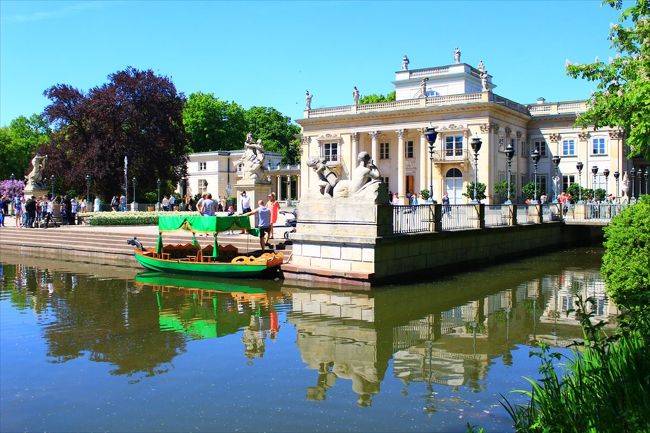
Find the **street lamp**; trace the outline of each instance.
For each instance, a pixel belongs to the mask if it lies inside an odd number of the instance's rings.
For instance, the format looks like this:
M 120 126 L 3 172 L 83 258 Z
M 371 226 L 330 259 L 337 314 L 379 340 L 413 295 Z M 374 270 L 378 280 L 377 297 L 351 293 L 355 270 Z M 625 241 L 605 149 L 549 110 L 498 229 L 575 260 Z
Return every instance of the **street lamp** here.
M 55 175 L 52 174 L 50 177 L 50 180 L 52 192 L 52 200 L 54 200 L 54 196 L 55 190 L 54 191 L 55 185 Z M 12 176 L 13 178 L 13 173 Z
M 161 181 L 159 177 L 156 182 L 157 186 L 157 198 L 156 209 L 159 210 L 160 206 L 160 193 Z
M 647 195 L 648 193 L 649 186 L 650 172 L 650 167 L 646 167 L 645 173 L 646 183 L 646 187 L 645 191 Z
M 482 140 L 478 137 L 473 137 L 472 139 L 471 146 L 474 152 L 475 156 L 475 168 L 474 173 L 475 171 L 474 188 L 474 194 L 472 203 L 478 203 L 477 196 L 478 172 L 478 153 L 482 145 Z
M 432 127 L 428 127 L 425 131 L 424 135 L 428 143 L 429 156 L 430 162 L 430 187 L 429 191 L 430 197 L 433 203 L 433 163 L 435 148 L 434 144 L 436 140 L 437 136 L 437 131 Z
M 554 184 L 553 182 L 554 190 L 554 196 L 553 203 L 557 203 L 558 201 L 558 196 L 560 187 L 559 176 L 558 177 L 559 169 L 559 164 L 561 160 L 560 156 L 556 155 L 552 158 L 552 162 L 554 165 L 555 171 Z
M 533 203 L 537 205 L 537 175 L 538 163 L 540 158 L 540 154 L 539 149 L 535 148 L 532 153 L 531 156 L 534 166 L 534 192 Z
M 598 167 L 593 165 L 591 171 L 593 175 L 592 187 L 593 193 L 593 198 L 595 201 L 596 193 L 596 176 L 598 172 Z
M 610 173 L 610 170 L 607 168 L 605 168 L 603 172 L 603 174 L 605 177 L 605 196 L 607 199 L 608 195 L 608 177 Z
M 582 202 L 581 197 L 581 192 L 582 188 L 581 183 L 581 172 L 584 166 L 585 165 L 581 162 L 576 163 L 576 167 L 579 173 L 579 202 Z
M 137 210 L 136 209 L 135 207 L 136 201 L 136 185 L 137 181 L 135 175 L 132 179 L 133 193 L 133 211 Z
M 512 204 L 510 199 L 511 195 L 510 190 L 511 192 L 511 167 L 512 159 L 514 155 L 514 148 L 510 142 L 506 147 L 506 151 L 505 151 L 507 159 L 507 199 L 505 204 L 509 205 Z
M 86 175 L 86 178 L 85 176 L 87 190 L 86 199 L 87 206 L 89 205 L 90 201 L 90 196 L 89 192 L 92 180 L 92 179 L 90 175 Z
M 10 180 L 15 181 L 15 177 L 14 173 L 11 173 L 10 178 Z
M 616 184 L 615 199 L 619 198 L 618 197 L 619 191 L 619 181 L 620 173 L 618 170 L 613 173 L 614 179 L 615 177 Z
M 636 173 L 634 167 L 632 167 L 631 171 L 630 169 L 631 185 L 632 185 L 631 198 L 635 199 L 635 183 L 636 183 L 635 179 L 635 175 Z

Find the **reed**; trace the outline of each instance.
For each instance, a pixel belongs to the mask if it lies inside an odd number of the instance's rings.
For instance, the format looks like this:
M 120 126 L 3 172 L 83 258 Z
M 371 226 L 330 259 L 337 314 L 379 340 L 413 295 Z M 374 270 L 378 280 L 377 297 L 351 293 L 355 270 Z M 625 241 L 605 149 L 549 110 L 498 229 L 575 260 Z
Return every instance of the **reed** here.
M 585 301 L 578 300 L 576 310 L 580 318 L 585 342 L 575 344 L 581 350 L 575 350 L 569 357 L 553 352 L 545 345 L 540 345 L 541 350 L 530 354 L 541 359 L 540 371 L 542 378 L 538 381 L 527 379 L 531 386 L 531 390 L 515 390 L 530 397 L 527 405 L 513 405 L 503 395 L 501 403 L 511 417 L 517 432 L 635 432 L 650 431 L 650 354 L 648 348 L 649 326 L 647 313 L 633 319 L 623 319 L 616 335 L 610 336 L 604 332 L 604 322 L 592 323 L 593 314 L 587 304 L 594 304 L 593 299 L 589 298 Z

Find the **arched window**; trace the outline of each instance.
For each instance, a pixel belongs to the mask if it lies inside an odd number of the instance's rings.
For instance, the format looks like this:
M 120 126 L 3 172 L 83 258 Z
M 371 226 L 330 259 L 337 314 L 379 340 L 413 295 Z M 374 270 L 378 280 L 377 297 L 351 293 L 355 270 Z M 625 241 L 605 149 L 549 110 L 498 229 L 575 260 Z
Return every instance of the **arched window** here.
M 462 172 L 457 168 L 451 168 L 446 172 L 445 177 L 445 190 L 448 194 L 450 200 L 450 204 L 460 204 L 464 202 L 463 195 L 462 197 L 463 189 L 463 183 Z
M 456 168 L 451 168 L 453 169 L 448 170 L 446 174 L 446 177 L 449 178 L 462 178 L 462 174 L 460 170 Z

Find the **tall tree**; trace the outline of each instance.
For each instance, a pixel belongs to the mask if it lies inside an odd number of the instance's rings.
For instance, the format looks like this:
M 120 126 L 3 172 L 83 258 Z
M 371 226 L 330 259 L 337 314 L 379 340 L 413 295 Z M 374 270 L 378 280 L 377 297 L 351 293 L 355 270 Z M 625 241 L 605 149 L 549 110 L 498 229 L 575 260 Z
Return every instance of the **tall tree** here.
M 85 190 L 85 175 L 91 175 L 93 179 L 93 189 L 106 199 L 124 189 L 124 156 L 128 157 L 128 178 L 137 177 L 137 195 L 156 189 L 156 179 L 160 178 L 175 183 L 185 174 L 187 157 L 186 140 L 182 115 L 185 98 L 178 92 L 169 78 L 155 75 L 151 70 L 141 71 L 130 67 L 108 76 L 108 83 L 92 89 L 86 94 L 68 85 L 60 84 L 52 87 L 43 93 L 53 102 L 45 109 L 46 120 L 53 126 L 52 141 L 40 151 L 48 154 L 47 173 L 56 175 L 64 189 Z
M 229 150 L 242 148 L 246 134 L 246 122 L 243 108 L 234 102 L 221 101 L 212 94 L 197 92 L 190 95 L 183 111 L 183 123 L 189 139 L 189 146 L 193 152 L 201 152 L 219 150 Z
M 592 94 L 589 101 L 590 108 L 578 118 L 577 124 L 584 126 L 593 125 L 597 128 L 607 126 L 624 128 L 626 135 L 626 143 L 630 148 L 632 156 L 640 156 L 650 160 L 650 2 L 646 0 L 636 0 L 636 4 L 622 12 L 618 24 L 611 25 L 609 36 L 612 48 L 619 54 L 606 63 L 597 59 L 594 63 L 567 65 L 567 71 L 570 76 L 598 82 L 597 91 Z M 622 0 L 604 0 L 603 3 L 618 9 L 622 8 Z
M 245 112 L 245 117 L 247 125 L 247 131 L 252 133 L 255 139 L 261 139 L 266 150 L 283 153 L 283 162 L 293 164 L 299 160 L 300 152 L 300 142 L 297 137 L 300 132 L 300 128 L 291 122 L 291 119 L 272 107 L 268 107 L 254 106 Z
M 29 164 L 34 153 L 42 146 L 49 142 L 49 138 L 50 130 L 46 121 L 40 114 L 34 114 L 28 118 L 24 116 L 20 116 L 12 121 L 8 127 L 0 128 L 0 179 L 7 178 L 13 173 L 20 180 L 30 169 Z

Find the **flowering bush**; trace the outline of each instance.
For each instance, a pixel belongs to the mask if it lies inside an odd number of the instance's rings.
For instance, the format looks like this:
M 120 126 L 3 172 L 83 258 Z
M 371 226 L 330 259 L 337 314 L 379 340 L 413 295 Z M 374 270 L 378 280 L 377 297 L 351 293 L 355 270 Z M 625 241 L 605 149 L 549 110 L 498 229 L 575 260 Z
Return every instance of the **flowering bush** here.
M 12 198 L 16 196 L 22 195 L 24 190 L 25 186 L 24 182 L 20 180 L 15 180 L 7 179 L 9 180 L 4 180 L 0 182 L 0 197 L 5 196 Z

